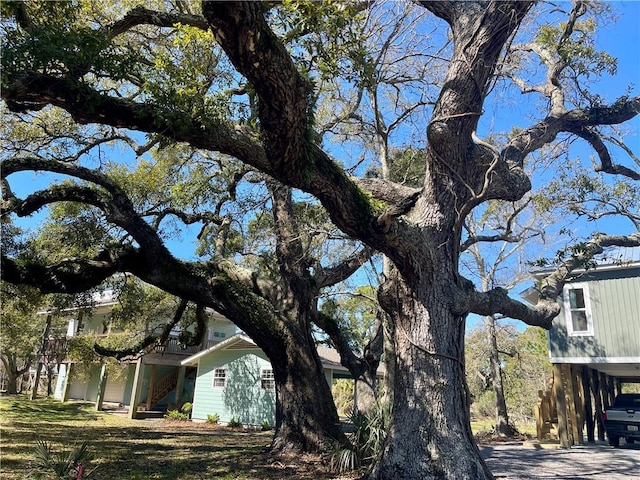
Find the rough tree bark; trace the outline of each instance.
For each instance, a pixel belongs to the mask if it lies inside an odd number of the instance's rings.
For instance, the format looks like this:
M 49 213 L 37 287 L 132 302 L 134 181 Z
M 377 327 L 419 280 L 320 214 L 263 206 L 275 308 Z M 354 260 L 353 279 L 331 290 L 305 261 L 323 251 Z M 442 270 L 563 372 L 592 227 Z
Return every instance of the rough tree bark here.
M 280 275 L 279 288 L 272 290 L 273 302 L 278 305 L 284 320 L 281 324 L 285 334 L 281 336 L 281 344 L 266 353 L 274 366 L 277 399 L 276 432 L 273 447 L 276 451 L 311 450 L 327 451 L 337 442 L 346 444 L 346 439 L 342 431 L 330 388 L 324 377 L 323 369 L 316 350 L 310 323 L 316 311 L 316 299 L 320 290 L 309 270 L 309 265 L 300 238 L 300 230 L 293 211 L 291 189 L 268 179 L 267 185 L 271 195 L 276 239 L 276 253 Z M 314 441 L 313 449 L 309 448 L 309 441 Z
M 447 285 L 436 280 L 445 273 L 442 268 L 423 273 L 417 293 L 415 283 L 409 286 L 398 273 L 383 288 L 380 294 L 380 302 L 391 315 L 395 327 L 393 337 L 396 354 L 392 416 L 387 442 L 381 458 L 377 463 L 371 477 L 379 479 L 458 478 L 492 478 L 480 456 L 470 429 L 468 400 L 465 389 L 463 347 L 465 315 L 456 315 L 451 308 L 451 292 Z M 446 254 L 441 247 L 441 258 L 432 260 L 445 260 Z M 439 283 L 439 287 L 434 288 L 434 282 Z M 451 282 L 456 280 L 450 275 Z
M 276 418 L 275 433 L 272 445 L 273 452 L 327 452 L 337 443 L 347 444 L 342 430 L 329 385 L 326 380 L 322 365 L 316 351 L 314 340 L 310 334 L 308 312 L 298 312 L 297 323 L 286 322 L 286 334 L 263 347 L 273 367 L 276 387 Z M 290 310 L 289 314 L 294 315 L 297 310 Z
M 334 403 L 330 388 L 326 380 L 322 366 L 315 349 L 314 341 L 309 334 L 310 328 L 303 328 L 291 333 L 288 344 L 268 353 L 271 358 L 276 359 L 272 363 L 276 380 L 277 407 L 276 418 L 276 434 L 272 443 L 272 450 L 279 452 L 304 451 L 328 451 L 338 443 L 346 443 Z

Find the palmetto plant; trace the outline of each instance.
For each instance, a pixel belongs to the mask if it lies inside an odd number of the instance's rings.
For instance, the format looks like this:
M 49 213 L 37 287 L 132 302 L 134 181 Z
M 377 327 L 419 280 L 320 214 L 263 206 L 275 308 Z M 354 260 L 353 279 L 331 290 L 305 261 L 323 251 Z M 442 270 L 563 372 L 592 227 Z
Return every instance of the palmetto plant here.
M 55 452 L 52 444 L 38 439 L 34 452 L 35 460 L 34 464 L 38 478 L 46 479 L 65 480 L 72 478 L 77 480 L 81 480 L 89 478 L 90 473 L 85 473 L 86 465 L 91 458 L 86 442 L 77 445 L 69 451 L 65 452 Z
M 331 458 L 331 463 L 332 469 L 341 473 L 347 471 L 354 470 L 370 463 L 379 455 L 382 450 L 387 433 L 391 410 L 388 404 L 381 402 L 377 402 L 374 408 L 366 414 L 353 414 L 350 419 L 353 425 L 353 432 L 350 436 L 351 444 L 351 448 L 345 448 L 341 447 L 332 453 Z

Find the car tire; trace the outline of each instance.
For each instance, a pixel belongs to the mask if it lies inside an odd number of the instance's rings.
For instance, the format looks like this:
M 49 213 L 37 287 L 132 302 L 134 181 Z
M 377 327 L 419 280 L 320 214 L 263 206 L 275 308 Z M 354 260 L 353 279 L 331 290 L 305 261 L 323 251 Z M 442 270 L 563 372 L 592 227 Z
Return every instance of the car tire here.
M 609 436 L 609 445 L 615 448 L 619 447 L 620 439 L 620 437 L 619 436 L 611 435 L 613 436 Z

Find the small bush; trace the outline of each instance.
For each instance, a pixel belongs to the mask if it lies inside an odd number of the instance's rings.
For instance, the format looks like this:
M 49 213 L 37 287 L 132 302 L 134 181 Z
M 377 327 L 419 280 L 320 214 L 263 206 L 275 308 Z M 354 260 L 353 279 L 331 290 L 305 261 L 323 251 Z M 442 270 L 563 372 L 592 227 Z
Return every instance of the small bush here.
M 190 417 L 188 415 L 177 410 L 170 410 L 165 414 L 164 418 L 167 420 L 183 421 L 187 421 Z
M 242 428 L 243 426 L 242 422 L 234 417 L 232 417 L 229 421 L 227 425 L 228 427 L 233 428 Z
M 206 422 L 209 423 L 214 424 L 218 424 L 220 419 L 220 418 L 219 414 L 215 413 L 212 415 L 209 414 L 208 413 Z
M 185 402 L 180 409 L 180 412 L 186 415 L 187 419 L 191 419 L 192 405 L 190 402 Z
M 348 416 L 353 412 L 354 406 L 354 381 L 351 379 L 338 379 L 333 384 L 331 388 L 336 407 L 340 416 Z
M 496 402 L 495 398 L 495 394 L 491 389 L 482 393 L 479 397 L 475 399 L 471 407 L 472 412 L 476 417 L 480 419 L 485 418 L 491 419 L 495 421 Z
M 261 426 L 262 431 L 267 431 L 272 429 L 272 427 L 268 420 L 265 419 L 262 423 Z

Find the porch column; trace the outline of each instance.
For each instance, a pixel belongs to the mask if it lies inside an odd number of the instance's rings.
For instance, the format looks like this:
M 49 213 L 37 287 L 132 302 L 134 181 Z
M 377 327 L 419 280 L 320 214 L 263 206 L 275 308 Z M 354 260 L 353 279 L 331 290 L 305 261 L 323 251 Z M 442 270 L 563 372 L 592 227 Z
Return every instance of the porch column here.
M 147 390 L 146 407 L 147 411 L 151 410 L 152 405 L 153 401 L 153 393 L 155 381 L 156 371 L 156 365 L 152 363 L 149 381 Z
M 186 366 L 179 366 L 178 369 L 178 374 L 176 387 L 175 392 L 175 400 L 176 408 L 180 408 L 180 405 L 182 401 L 182 397 L 183 393 L 185 376 L 186 372 Z
M 68 401 L 70 385 L 71 381 L 72 369 L 72 363 L 67 363 L 66 366 L 66 374 L 62 388 L 62 392 L 61 399 L 62 402 L 66 402 Z
M 131 395 L 130 405 L 129 410 L 129 418 L 133 419 L 137 418 L 137 407 L 140 401 L 141 395 L 142 386 L 144 375 L 144 365 L 142 362 L 142 358 L 139 358 L 136 363 L 136 368 L 134 376 L 133 385 L 133 389 Z
M 563 384 L 562 367 L 560 364 L 553 364 L 553 393 L 556 400 L 556 405 L 558 421 L 558 435 L 560 442 L 561 448 L 570 448 L 571 444 L 569 436 L 567 417 L 567 411 L 565 393 Z
M 95 406 L 95 410 L 98 411 L 102 410 L 107 381 L 107 365 L 103 362 L 101 365 L 97 396 Z

